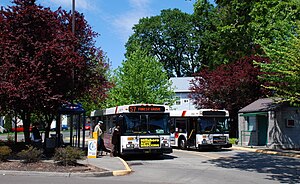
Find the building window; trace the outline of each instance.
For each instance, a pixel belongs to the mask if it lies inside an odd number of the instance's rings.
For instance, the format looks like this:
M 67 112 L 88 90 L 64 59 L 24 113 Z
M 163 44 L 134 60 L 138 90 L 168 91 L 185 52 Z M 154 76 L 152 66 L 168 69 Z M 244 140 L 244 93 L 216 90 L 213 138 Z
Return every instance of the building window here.
M 181 105 L 181 101 L 180 97 L 177 96 L 176 98 L 175 105 Z
M 286 122 L 286 127 L 294 127 L 295 125 L 295 121 L 291 119 L 287 119 Z
M 248 131 L 255 131 L 256 129 L 256 116 L 247 116 L 246 119 L 247 117 L 248 127 Z

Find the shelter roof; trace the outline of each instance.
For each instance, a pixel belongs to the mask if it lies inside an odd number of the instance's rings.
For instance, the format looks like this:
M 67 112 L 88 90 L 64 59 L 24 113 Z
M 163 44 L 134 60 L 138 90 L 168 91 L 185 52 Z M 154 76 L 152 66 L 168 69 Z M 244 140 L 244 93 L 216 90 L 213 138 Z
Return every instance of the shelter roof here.
M 263 98 L 255 101 L 243 108 L 239 110 L 239 113 L 256 112 L 265 112 L 276 109 L 276 108 L 280 106 L 282 104 L 277 103 L 274 99 L 270 98 Z

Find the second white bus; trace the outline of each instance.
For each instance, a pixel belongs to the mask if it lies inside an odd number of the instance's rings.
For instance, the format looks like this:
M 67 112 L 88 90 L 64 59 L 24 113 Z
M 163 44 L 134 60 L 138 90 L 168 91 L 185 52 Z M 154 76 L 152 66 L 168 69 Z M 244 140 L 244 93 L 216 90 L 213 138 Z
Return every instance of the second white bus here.
M 229 112 L 226 110 L 204 109 L 198 110 L 178 110 L 170 111 L 170 120 L 171 126 L 170 130 L 171 134 L 171 145 L 178 148 L 182 149 L 191 148 L 204 149 L 211 148 L 215 148 L 219 149 L 232 147 L 232 144 L 229 143 Z

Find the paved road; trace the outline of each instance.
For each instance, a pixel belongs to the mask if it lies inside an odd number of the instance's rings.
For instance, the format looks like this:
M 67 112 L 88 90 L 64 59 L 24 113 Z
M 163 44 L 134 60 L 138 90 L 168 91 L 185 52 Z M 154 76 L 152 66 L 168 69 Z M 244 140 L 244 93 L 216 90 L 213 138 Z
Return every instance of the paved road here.
M 127 183 L 136 184 L 164 183 L 181 184 L 185 183 L 192 184 L 196 184 L 203 183 L 208 184 L 223 183 L 221 184 L 232 183 L 247 184 L 262 183 L 266 184 L 271 183 L 300 183 L 300 159 L 291 158 L 257 153 L 233 150 L 226 150 L 214 152 L 185 151 L 179 150 L 174 150 L 174 153 L 160 158 L 149 158 L 141 157 L 127 158 L 127 162 L 134 171 L 132 174 L 126 176 L 114 177 L 90 178 L 66 178 L 52 177 L 0 176 L 0 182 L 14 184 L 20 183 L 25 184 L 41 183 L 42 182 L 48 184 L 52 183 L 59 184 L 65 183 L 80 184 L 84 183 L 95 184 L 103 183 L 110 184 L 123 184 Z

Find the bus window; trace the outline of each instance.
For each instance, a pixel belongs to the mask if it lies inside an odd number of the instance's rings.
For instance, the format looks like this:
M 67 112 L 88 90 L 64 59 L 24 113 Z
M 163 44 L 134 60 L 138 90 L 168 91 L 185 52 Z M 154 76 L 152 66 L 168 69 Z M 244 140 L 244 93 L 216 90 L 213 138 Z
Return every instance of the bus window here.
M 227 118 L 218 118 L 206 117 L 202 117 L 204 118 L 199 118 L 198 121 L 200 129 L 200 133 L 227 133 L 228 131 L 228 123 Z
M 156 115 L 152 114 L 148 115 L 140 115 L 138 116 L 130 114 L 126 114 L 128 115 L 124 115 L 124 121 L 123 126 L 125 135 L 127 132 L 128 134 L 132 133 L 145 134 L 169 134 L 168 119 L 168 115 L 164 114 L 160 114 Z
M 187 123 L 187 119 L 176 119 L 176 131 L 180 133 L 186 133 L 186 130 L 187 126 L 186 128 Z
M 169 120 L 170 128 L 170 133 L 174 133 L 175 131 L 175 125 L 174 118 L 170 118 Z
M 159 134 L 167 134 L 169 133 L 168 120 L 168 116 L 166 115 L 156 114 L 158 115 L 151 115 L 151 114 L 147 117 L 149 118 L 148 122 L 149 122 L 148 128 L 148 132 L 150 133 Z
M 146 120 L 145 115 L 135 116 L 137 115 L 131 114 L 126 114 L 128 115 L 124 115 L 124 124 L 123 126 L 125 133 L 132 133 L 145 134 L 147 133 Z

